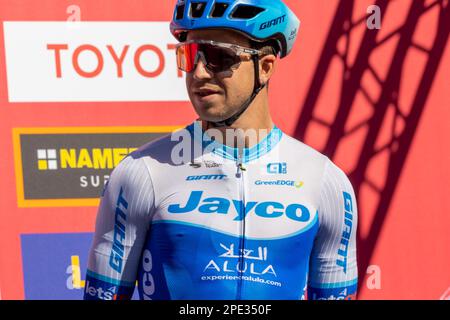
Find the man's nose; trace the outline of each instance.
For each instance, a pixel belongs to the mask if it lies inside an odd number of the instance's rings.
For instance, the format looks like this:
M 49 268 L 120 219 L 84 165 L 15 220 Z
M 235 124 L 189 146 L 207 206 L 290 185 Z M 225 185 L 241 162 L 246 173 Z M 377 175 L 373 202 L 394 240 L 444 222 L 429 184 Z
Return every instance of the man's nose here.
M 193 72 L 193 75 L 194 79 L 198 80 L 207 79 L 211 79 L 212 77 L 212 73 L 208 70 L 207 69 L 205 64 L 203 61 L 203 59 L 198 59 L 198 61 Z

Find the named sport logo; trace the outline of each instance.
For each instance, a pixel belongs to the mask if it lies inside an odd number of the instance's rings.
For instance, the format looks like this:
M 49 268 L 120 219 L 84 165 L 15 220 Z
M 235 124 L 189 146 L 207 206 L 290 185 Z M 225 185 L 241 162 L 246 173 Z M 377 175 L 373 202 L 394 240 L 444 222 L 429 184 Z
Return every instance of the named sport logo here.
M 78 149 L 72 148 L 70 149 L 63 148 L 59 149 L 37 149 L 38 169 L 42 170 L 73 169 L 113 169 L 130 153 L 138 149 L 136 148 L 86 148 Z
M 13 129 L 17 184 L 19 185 L 18 200 L 19 206 L 24 207 L 37 205 L 42 206 L 64 205 L 67 201 L 68 205 L 74 206 L 80 205 L 97 206 L 99 198 L 110 176 L 112 170 L 129 154 L 136 150 L 140 146 L 145 144 L 170 132 L 169 128 L 142 128 L 27 128 Z

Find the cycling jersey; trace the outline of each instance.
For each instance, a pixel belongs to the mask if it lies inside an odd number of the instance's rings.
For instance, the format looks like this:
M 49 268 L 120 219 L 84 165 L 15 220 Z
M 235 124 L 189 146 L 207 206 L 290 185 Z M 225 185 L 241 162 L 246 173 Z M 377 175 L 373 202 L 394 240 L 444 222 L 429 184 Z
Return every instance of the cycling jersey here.
M 250 148 L 231 148 L 213 140 L 204 133 L 199 122 L 194 122 L 184 130 L 192 140 L 188 145 L 199 152 L 183 163 L 173 161 L 181 142 L 169 135 L 143 146 L 125 158 L 113 171 L 103 194 L 97 218 L 95 235 L 89 257 L 84 299 L 131 299 L 136 284 L 141 299 L 313 299 L 353 299 L 356 292 L 357 280 L 356 245 L 357 207 L 353 189 L 346 175 L 325 156 L 286 134 L 276 127 L 258 144 Z

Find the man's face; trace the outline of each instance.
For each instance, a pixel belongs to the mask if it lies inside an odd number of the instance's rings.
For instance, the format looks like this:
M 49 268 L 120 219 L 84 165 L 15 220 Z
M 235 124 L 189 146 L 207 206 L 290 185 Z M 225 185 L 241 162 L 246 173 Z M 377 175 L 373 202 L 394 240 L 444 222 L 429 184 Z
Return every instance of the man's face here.
M 194 71 L 187 73 L 186 81 L 188 93 L 191 101 L 197 113 L 202 120 L 214 122 L 225 120 L 234 115 L 252 94 L 254 87 L 254 80 L 255 74 L 253 61 L 249 55 L 244 57 L 238 68 L 235 67 L 231 70 L 218 73 L 213 73 L 205 68 L 205 66 L 200 58 Z M 250 47 L 249 40 L 245 37 L 232 31 L 222 30 L 197 30 L 188 33 L 187 41 L 196 40 L 212 40 L 217 42 L 230 43 L 245 47 Z

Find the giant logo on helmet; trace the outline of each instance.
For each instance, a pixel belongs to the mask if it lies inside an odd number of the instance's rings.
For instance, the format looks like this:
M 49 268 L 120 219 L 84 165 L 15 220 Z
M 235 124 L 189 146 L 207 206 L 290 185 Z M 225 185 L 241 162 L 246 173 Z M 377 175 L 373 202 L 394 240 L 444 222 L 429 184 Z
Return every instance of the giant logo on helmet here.
M 259 30 L 262 30 L 270 28 L 279 24 L 285 22 L 286 15 L 284 15 L 269 21 L 267 21 L 261 24 Z

